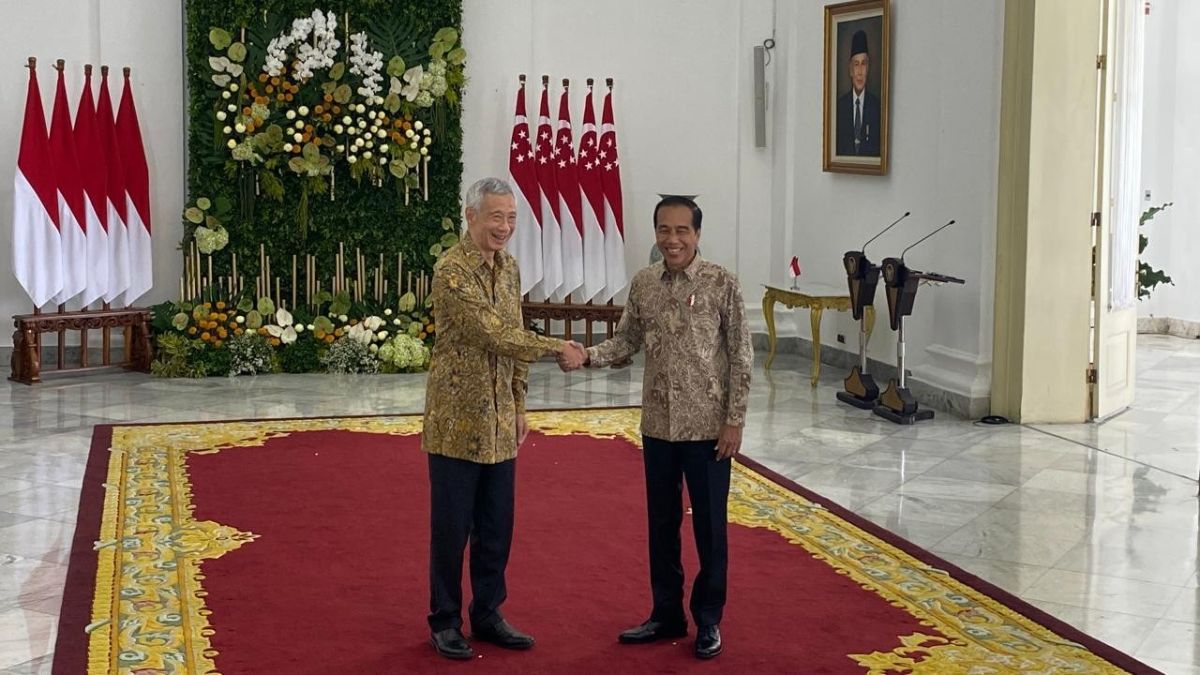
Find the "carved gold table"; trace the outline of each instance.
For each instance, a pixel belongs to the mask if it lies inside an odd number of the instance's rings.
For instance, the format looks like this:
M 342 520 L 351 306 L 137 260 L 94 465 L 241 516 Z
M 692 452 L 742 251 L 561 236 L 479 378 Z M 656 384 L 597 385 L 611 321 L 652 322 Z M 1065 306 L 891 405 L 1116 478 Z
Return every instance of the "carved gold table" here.
M 785 287 L 766 285 L 763 301 L 763 311 L 768 331 L 768 342 L 769 352 L 764 364 L 764 369 L 769 369 L 774 359 L 776 347 L 776 332 L 774 318 L 774 304 L 779 303 L 789 308 L 809 308 L 810 314 L 812 354 L 811 385 L 815 387 L 819 379 L 821 362 L 820 357 L 821 342 L 820 337 L 820 325 L 822 314 L 825 309 L 832 309 L 838 311 L 851 311 L 851 304 L 848 289 L 823 284 L 803 283 L 795 289 Z M 867 326 L 867 337 L 868 343 L 873 329 L 875 315 L 873 307 L 869 306 L 865 308 Z

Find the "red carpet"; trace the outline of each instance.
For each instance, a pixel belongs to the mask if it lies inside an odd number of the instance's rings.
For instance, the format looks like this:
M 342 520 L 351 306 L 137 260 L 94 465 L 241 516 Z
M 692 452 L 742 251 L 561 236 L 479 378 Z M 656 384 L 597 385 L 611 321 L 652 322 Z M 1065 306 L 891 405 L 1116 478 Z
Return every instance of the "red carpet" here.
M 191 506 L 194 521 L 212 521 L 255 538 L 202 563 L 201 594 L 212 629 L 199 630 L 182 614 L 182 641 L 163 651 L 187 659 L 190 631 L 212 642 L 209 657 L 220 673 L 391 673 L 484 672 L 493 673 L 692 672 L 704 669 L 743 673 L 863 673 L 869 670 L 849 655 L 902 654 L 902 636 L 957 637 L 885 598 L 772 530 L 730 524 L 730 596 L 722 629 L 726 652 L 710 664 L 691 656 L 691 637 L 674 644 L 618 646 L 616 633 L 644 619 L 649 612 L 644 499 L 639 448 L 626 440 L 534 433 L 518 460 L 516 534 L 509 569 L 508 619 L 539 640 L 530 652 L 514 652 L 476 643 L 477 659 L 459 664 L 437 657 L 428 643 L 427 602 L 428 504 L 426 463 L 417 435 L 392 435 L 335 429 L 295 431 L 254 444 L 183 454 L 191 492 L 172 508 Z M 152 657 L 101 650 L 93 638 L 90 670 L 83 667 L 88 641 L 80 639 L 95 592 L 99 601 L 105 590 L 95 584 L 97 528 L 80 535 L 65 600 L 55 672 L 156 672 Z M 1018 611 L 1103 656 L 1110 672 L 1154 672 L 1024 605 Z M 963 646 L 956 654 L 914 652 L 920 671 L 944 672 L 936 663 L 966 666 L 972 650 Z M 85 493 L 79 529 L 97 526 L 98 492 Z M 689 582 L 697 567 L 686 518 L 683 545 Z M 120 578 L 126 594 L 148 593 L 145 579 Z M 173 577 L 151 575 L 150 583 L 159 589 Z M 751 510 L 776 507 L 749 502 Z M 145 504 L 149 492 L 133 490 Z M 140 462 L 132 451 L 127 466 Z

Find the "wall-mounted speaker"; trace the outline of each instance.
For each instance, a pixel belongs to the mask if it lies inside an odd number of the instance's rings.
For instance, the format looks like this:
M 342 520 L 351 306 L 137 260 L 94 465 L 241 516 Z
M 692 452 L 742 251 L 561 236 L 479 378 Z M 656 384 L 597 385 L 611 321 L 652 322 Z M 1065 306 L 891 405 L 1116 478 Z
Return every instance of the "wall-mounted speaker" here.
M 766 49 L 762 46 L 755 46 L 753 50 L 753 89 L 754 129 L 755 147 L 762 148 L 767 147 L 766 130 L 767 84 L 765 77 Z

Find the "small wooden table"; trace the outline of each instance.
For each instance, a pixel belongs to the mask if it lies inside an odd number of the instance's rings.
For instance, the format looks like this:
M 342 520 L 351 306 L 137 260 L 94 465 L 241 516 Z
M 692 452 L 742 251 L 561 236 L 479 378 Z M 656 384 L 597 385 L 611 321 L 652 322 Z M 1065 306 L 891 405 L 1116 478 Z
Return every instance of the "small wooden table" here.
M 820 337 L 820 325 L 822 314 L 825 309 L 832 309 L 838 311 L 852 311 L 848 288 L 812 283 L 802 283 L 795 289 L 779 286 L 766 285 L 763 301 L 763 311 L 768 330 L 768 340 L 769 352 L 764 364 L 764 369 L 769 369 L 774 359 L 776 347 L 776 332 L 774 318 L 774 306 L 777 302 L 789 308 L 808 308 L 810 312 L 812 351 L 811 385 L 815 387 L 819 379 L 821 362 L 820 357 L 821 342 Z M 873 306 L 867 306 L 865 310 L 868 343 L 873 329 L 875 315 Z

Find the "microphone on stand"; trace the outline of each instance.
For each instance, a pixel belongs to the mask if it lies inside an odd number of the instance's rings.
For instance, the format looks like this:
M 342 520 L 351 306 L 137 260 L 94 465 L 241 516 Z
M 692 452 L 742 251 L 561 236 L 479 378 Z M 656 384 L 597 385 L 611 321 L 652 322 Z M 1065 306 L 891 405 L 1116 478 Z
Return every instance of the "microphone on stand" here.
M 908 217 L 911 213 L 910 211 L 906 211 L 903 215 L 866 242 L 863 245 L 860 251 L 865 253 L 866 246 L 881 236 L 901 221 Z
M 956 223 L 956 220 L 952 219 L 950 221 L 915 242 L 904 250 L 900 257 L 902 262 L 907 251 L 913 248 L 950 226 Z

